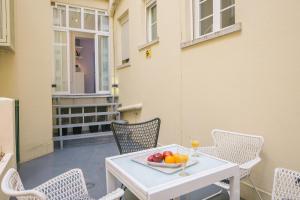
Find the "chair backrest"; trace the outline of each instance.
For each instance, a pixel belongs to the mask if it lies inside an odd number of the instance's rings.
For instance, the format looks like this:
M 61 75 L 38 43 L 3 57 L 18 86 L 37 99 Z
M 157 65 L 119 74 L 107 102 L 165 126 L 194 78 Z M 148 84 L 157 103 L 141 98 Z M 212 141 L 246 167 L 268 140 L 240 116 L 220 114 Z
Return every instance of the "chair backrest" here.
M 300 198 L 300 172 L 282 168 L 276 168 L 275 171 L 273 186 L 272 196 L 272 200 L 299 200 Z
M 119 150 L 121 154 L 127 153 L 134 152 L 147 149 L 156 147 L 158 139 L 160 127 L 161 120 L 159 118 L 155 118 L 155 119 L 148 121 L 140 123 L 131 124 L 127 124 L 114 122 L 112 124 L 112 128 L 113 134 L 117 144 Z
M 212 131 L 212 135 L 217 151 L 218 157 L 238 164 L 242 164 L 248 161 L 256 158 L 259 157 L 260 152 L 261 152 L 264 141 L 264 138 L 261 136 L 251 135 L 234 132 L 227 131 L 216 129 Z
M 2 179 L 1 188 L 4 194 L 11 197 L 15 197 L 19 200 L 46 200 L 46 196 L 44 194 L 37 191 L 29 190 L 25 190 L 23 186 L 22 182 L 18 173 L 15 169 L 11 168 L 13 169 L 9 169 Z

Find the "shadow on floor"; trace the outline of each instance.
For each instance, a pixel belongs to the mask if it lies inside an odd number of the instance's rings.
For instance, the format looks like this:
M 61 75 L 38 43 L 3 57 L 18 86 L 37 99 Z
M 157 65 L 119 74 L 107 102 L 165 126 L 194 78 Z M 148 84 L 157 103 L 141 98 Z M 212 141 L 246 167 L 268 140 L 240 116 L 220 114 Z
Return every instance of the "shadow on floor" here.
M 107 157 L 119 154 L 117 147 L 113 139 L 106 140 L 105 139 L 106 143 L 100 142 L 96 140 L 86 142 L 78 142 L 66 144 L 64 150 L 56 149 L 54 153 L 26 162 L 20 165 L 20 169 L 19 170 L 24 186 L 29 189 L 39 185 L 48 180 L 56 176 L 69 170 L 74 168 L 78 168 L 82 169 L 87 185 L 89 192 L 90 196 L 96 198 L 100 197 L 106 194 L 105 175 L 105 157 Z

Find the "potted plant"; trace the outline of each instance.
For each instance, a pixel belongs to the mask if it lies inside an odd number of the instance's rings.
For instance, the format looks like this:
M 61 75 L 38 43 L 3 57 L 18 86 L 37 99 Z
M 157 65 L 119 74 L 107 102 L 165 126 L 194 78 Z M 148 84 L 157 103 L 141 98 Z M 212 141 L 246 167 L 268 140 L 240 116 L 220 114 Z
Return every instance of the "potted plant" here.
M 77 126 L 79 127 L 73 127 L 73 134 L 81 134 L 82 132 L 82 126 Z M 80 121 L 81 118 L 76 117 L 75 119 L 74 117 L 73 123 L 76 124 L 81 123 L 81 119 Z
M 93 133 L 98 132 L 99 128 L 99 125 L 90 125 L 89 128 L 90 132 Z M 97 120 L 96 121 L 96 116 L 92 116 L 90 122 L 96 122 Z

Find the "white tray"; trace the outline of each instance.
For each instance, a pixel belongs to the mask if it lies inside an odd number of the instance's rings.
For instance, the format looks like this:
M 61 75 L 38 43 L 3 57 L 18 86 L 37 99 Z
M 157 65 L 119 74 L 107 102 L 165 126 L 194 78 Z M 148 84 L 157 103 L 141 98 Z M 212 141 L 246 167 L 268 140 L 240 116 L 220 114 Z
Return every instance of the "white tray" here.
M 149 154 L 145 154 L 132 158 L 132 161 L 136 162 L 143 165 L 159 171 L 168 174 L 172 174 L 182 170 L 181 164 L 172 164 L 156 163 L 147 161 Z M 187 162 L 186 167 L 186 168 L 191 166 L 197 164 L 198 161 L 193 159 L 191 159 Z

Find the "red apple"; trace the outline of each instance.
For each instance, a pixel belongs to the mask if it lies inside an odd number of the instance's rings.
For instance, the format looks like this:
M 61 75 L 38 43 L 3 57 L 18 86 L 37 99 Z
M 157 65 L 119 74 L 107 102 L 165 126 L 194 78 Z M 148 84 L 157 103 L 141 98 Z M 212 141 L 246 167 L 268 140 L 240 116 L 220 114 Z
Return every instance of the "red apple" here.
M 153 162 L 153 155 L 151 155 L 146 159 L 150 162 Z
M 166 158 L 168 156 L 172 156 L 174 154 L 170 151 L 164 151 L 163 154 L 163 158 Z
M 163 160 L 163 155 L 161 153 L 157 153 L 153 155 L 153 162 L 162 162 Z

